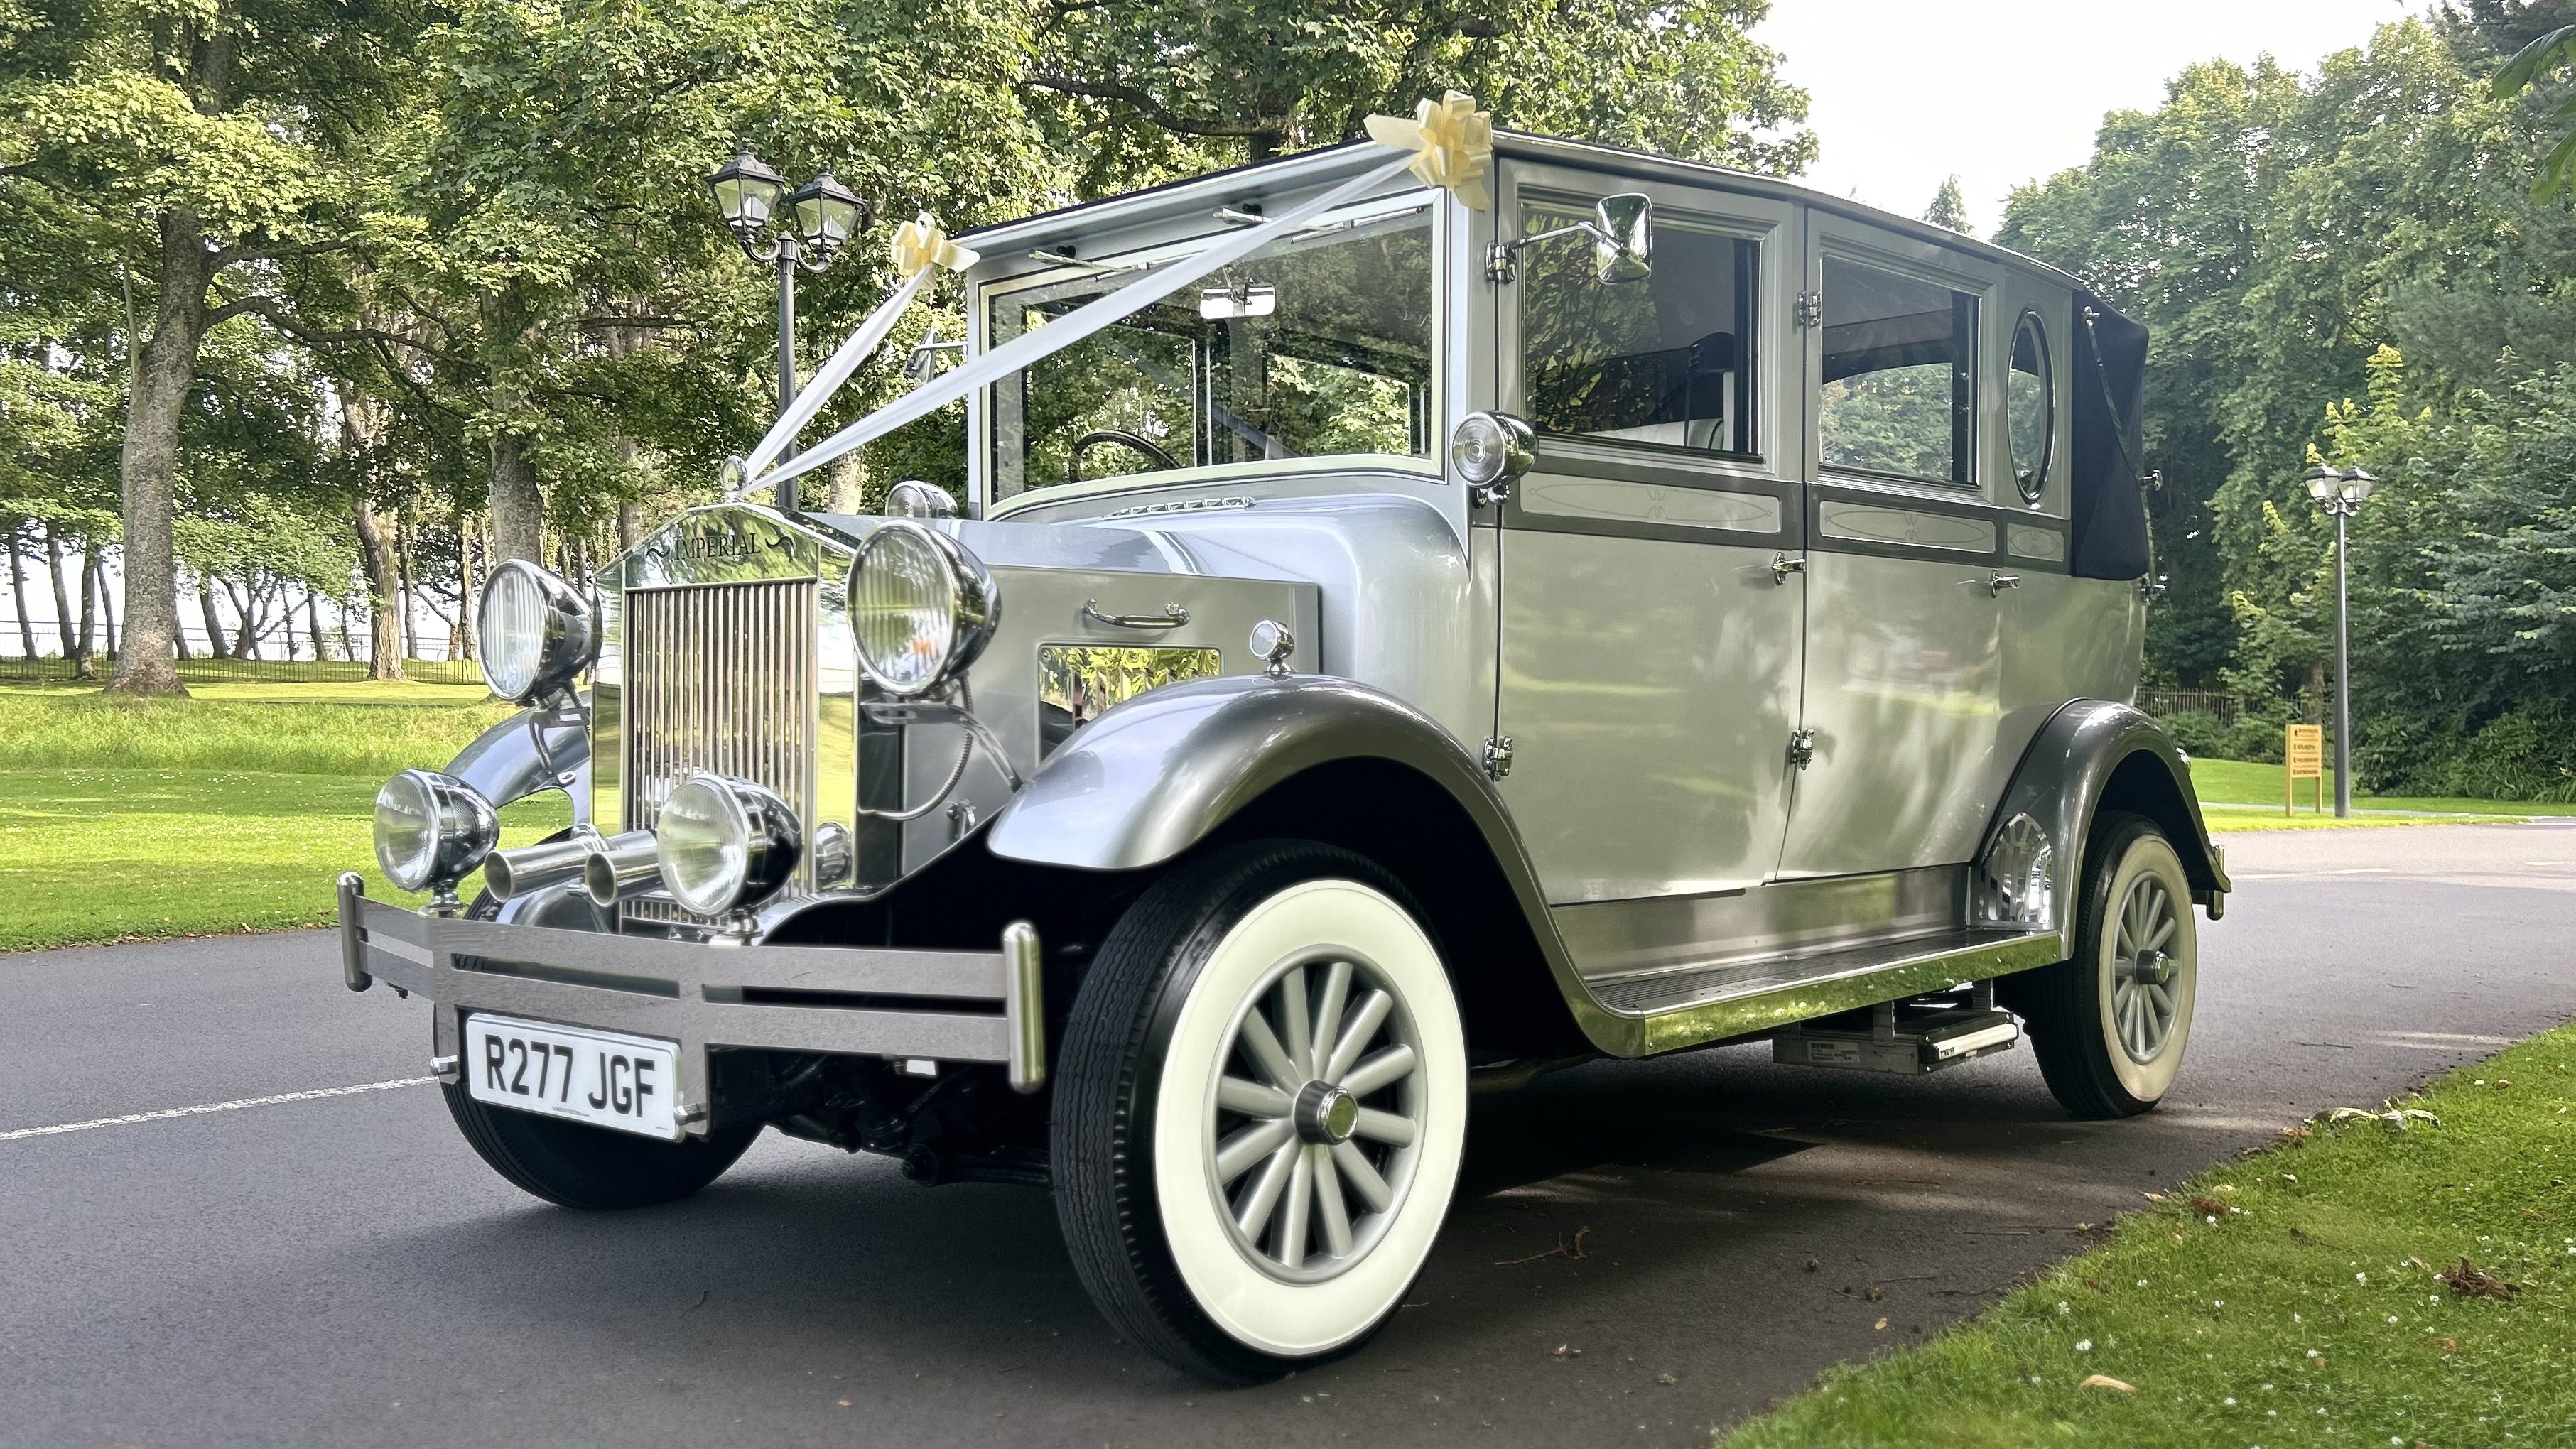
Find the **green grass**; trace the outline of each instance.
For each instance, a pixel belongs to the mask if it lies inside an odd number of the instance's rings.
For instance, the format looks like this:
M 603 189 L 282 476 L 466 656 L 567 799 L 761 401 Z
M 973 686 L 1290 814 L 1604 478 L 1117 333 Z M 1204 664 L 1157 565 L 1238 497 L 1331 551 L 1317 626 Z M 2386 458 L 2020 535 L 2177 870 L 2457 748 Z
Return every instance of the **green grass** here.
M 2404 1106 L 2428 1108 L 2441 1122 L 2398 1132 L 2373 1121 L 2327 1129 L 2208 1173 L 2111 1227 L 2107 1246 L 2057 1268 L 1966 1324 L 1914 1349 L 1827 1371 L 1812 1390 L 1722 1440 L 1729 1449 L 1793 1446 L 2211 1446 L 2568 1444 L 2576 1414 L 2576 1094 L 2576 1028 L 2560 1028 L 2447 1078 Z M 2519 1289 L 2510 1300 L 2460 1294 L 2437 1275 L 2465 1259 Z M 2135 1393 L 2081 1384 L 2098 1373 L 2131 1385 Z
M 2284 766 L 2195 757 L 2191 771 L 2197 793 L 2204 804 L 2233 804 L 2263 806 L 2277 812 L 2283 803 Z M 2384 797 L 2357 792 L 2352 803 L 2358 809 L 2450 814 L 2501 814 L 2519 817 L 2576 814 L 2576 805 L 2452 798 Z M 2300 781 L 2297 815 L 2313 817 L 2314 782 Z M 2332 819 L 2333 785 L 2330 767 L 2325 787 L 2325 818 Z
M 227 682 L 198 686 L 188 699 L 133 701 L 57 687 L 0 689 L 0 902 L 0 951 L 155 937 L 321 925 L 333 919 L 335 876 L 344 869 L 364 869 L 373 894 L 396 895 L 372 867 L 371 801 L 383 778 L 406 767 L 442 765 L 474 737 L 512 712 L 477 686 L 351 681 L 332 683 Z M 569 801 L 551 793 L 503 810 L 506 843 L 537 839 L 569 823 Z
M 411 766 L 443 764 L 465 742 L 511 713 L 513 707 L 490 700 L 481 687 L 370 683 L 334 685 L 209 685 L 190 698 L 130 700 L 82 690 L 0 689 L 0 770 L 51 767 L 232 771 L 380 778 Z
M 0 952 L 133 939 L 329 925 L 335 910 L 334 880 L 342 870 L 361 868 L 374 895 L 405 900 L 373 868 L 370 815 L 379 778 L 219 771 L 54 769 L 0 771 L 0 901 Z M 570 824 L 569 801 L 551 791 L 503 810 L 505 844 L 526 843 Z

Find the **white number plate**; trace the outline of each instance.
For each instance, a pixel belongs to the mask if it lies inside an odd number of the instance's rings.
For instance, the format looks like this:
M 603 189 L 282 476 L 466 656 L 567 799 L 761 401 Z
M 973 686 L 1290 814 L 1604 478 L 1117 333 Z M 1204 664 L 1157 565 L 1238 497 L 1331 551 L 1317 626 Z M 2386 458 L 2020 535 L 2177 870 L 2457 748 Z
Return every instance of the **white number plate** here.
M 674 1101 L 677 1090 L 677 1046 L 673 1042 L 477 1013 L 466 1017 L 463 1067 L 470 1096 L 479 1101 L 673 1141 L 679 1140 Z

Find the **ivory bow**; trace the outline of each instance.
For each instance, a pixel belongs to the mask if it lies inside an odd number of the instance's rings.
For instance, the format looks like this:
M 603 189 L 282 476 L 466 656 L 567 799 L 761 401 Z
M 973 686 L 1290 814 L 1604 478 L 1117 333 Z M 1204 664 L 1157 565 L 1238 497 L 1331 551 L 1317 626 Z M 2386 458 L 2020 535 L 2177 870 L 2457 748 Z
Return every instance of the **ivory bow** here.
M 890 256 L 897 271 L 906 278 L 918 275 L 934 264 L 952 271 L 963 271 L 980 260 L 978 253 L 955 243 L 938 227 L 929 213 L 923 210 L 914 221 L 904 223 L 895 230 L 890 243 Z
M 1426 98 L 1419 102 L 1415 118 L 1370 114 L 1364 123 L 1369 137 L 1379 144 L 1418 152 L 1408 169 L 1425 184 L 1451 189 L 1468 208 L 1483 210 L 1491 204 L 1484 179 L 1490 168 L 1492 153 L 1492 121 L 1489 113 L 1477 110 L 1473 97 L 1453 89 L 1437 102 Z

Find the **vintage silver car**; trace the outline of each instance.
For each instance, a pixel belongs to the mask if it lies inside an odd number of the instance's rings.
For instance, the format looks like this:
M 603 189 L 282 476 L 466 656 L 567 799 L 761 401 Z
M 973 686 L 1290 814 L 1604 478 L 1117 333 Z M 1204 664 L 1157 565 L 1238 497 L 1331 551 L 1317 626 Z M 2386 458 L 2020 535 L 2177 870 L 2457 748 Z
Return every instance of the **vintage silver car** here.
M 489 682 L 527 709 L 445 767 L 389 781 L 377 804 L 378 860 L 418 911 L 340 885 L 346 980 L 426 997 L 448 1106 L 471 1145 L 507 1179 L 554 1204 L 604 1210 L 678 1199 L 721 1175 L 763 1129 L 897 1158 L 919 1182 L 1007 1181 L 1051 1188 L 1079 1276 L 1118 1331 L 1186 1370 L 1246 1382 L 1353 1349 L 1388 1319 L 1427 1260 L 1458 1181 L 1471 1097 L 1574 1062 L 1768 1040 L 1777 1062 L 1912 1076 L 2032 1041 L 2049 1088 L 2081 1118 L 2145 1112 L 2173 1085 L 2196 997 L 2195 904 L 2215 920 L 2230 886 L 2179 750 L 2132 705 L 2154 576 L 2136 454 L 2145 335 L 2070 276 L 1992 246 L 1768 178 L 1536 136 L 1498 132 L 1481 197 L 1387 172 L 1383 146 L 1333 147 L 964 236 L 965 370 L 1017 340 L 1029 361 L 967 395 L 962 494 L 907 481 L 876 517 L 733 499 L 671 520 L 582 592 L 524 562 L 497 571 L 480 602 Z M 495 806 L 567 790 L 578 826 L 557 840 L 496 853 Z M 1106 321 L 1083 306 L 1158 276 L 1185 279 Z

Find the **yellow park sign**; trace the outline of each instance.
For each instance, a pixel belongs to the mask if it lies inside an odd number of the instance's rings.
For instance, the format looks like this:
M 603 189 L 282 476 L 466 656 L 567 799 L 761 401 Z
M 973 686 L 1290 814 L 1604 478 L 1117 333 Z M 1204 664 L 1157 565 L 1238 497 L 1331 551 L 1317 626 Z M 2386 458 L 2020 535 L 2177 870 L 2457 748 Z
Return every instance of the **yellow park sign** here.
M 2315 780 L 2315 810 L 2322 814 L 2324 790 L 2323 730 L 2321 725 L 2291 724 L 2285 730 L 2285 816 L 2294 809 L 2296 782 L 2303 779 Z

